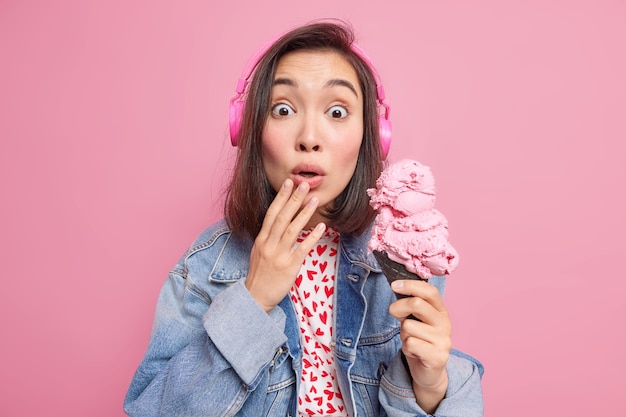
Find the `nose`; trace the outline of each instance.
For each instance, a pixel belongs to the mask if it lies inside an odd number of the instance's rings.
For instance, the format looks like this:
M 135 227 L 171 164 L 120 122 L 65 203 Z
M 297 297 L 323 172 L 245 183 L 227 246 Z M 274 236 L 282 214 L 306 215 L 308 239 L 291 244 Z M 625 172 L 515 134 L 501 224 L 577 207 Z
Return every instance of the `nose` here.
M 303 123 L 297 141 L 296 146 L 299 151 L 306 152 L 317 152 L 322 150 L 322 144 L 320 132 L 320 123 L 322 122 L 314 117 L 310 116 L 303 119 Z

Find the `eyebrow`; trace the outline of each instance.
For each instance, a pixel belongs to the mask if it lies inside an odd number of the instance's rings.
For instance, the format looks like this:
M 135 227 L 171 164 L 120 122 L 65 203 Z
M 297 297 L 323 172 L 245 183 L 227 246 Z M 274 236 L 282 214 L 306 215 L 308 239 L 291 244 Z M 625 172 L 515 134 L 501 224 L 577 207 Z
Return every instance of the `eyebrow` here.
M 325 85 L 325 87 L 342 86 L 346 87 L 351 90 L 354 94 L 358 98 L 357 90 L 356 89 L 352 83 L 344 79 L 333 79 L 328 81 Z
M 328 81 L 324 86 L 325 88 L 337 86 L 342 86 L 347 88 L 351 90 L 358 99 L 358 94 L 356 89 L 352 83 L 344 79 L 332 79 Z M 297 83 L 293 80 L 289 78 L 276 78 L 273 83 L 274 86 L 279 85 L 285 85 L 293 87 L 297 87 Z

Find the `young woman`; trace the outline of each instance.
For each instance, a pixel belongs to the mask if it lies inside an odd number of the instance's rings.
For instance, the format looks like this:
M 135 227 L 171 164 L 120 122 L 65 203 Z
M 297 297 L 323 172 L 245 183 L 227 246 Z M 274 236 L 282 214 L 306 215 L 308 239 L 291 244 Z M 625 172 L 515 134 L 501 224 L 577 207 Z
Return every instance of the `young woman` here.
M 388 110 L 377 74 L 362 51 L 354 44 L 353 33 L 347 25 L 336 22 L 317 22 L 292 30 L 263 50 L 246 71 L 231 106 L 231 140 L 239 147 L 235 169 L 226 200 L 225 218 L 202 233 L 173 269 L 160 294 L 150 345 L 126 395 L 125 410 L 130 416 L 426 416 L 481 416 L 483 411 L 480 379 L 483 366 L 468 356 L 451 349 L 451 324 L 442 296 L 444 277 L 423 281 L 405 281 L 392 291 L 367 246 L 370 226 L 375 215 L 369 204 L 366 188 L 372 188 L 381 171 L 388 144 Z M 395 292 L 411 296 L 396 301 Z M 406 320 L 411 314 L 421 320 Z

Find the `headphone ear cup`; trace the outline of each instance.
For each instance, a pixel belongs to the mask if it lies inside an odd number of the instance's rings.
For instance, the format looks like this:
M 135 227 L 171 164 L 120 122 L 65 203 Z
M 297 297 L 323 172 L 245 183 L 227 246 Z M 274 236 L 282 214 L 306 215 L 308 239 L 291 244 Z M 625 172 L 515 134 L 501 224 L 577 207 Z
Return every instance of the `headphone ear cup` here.
M 387 119 L 386 115 L 381 115 L 379 119 L 379 138 L 383 159 L 386 159 L 391 145 L 391 138 L 392 130 L 391 121 Z
M 242 123 L 244 103 L 243 101 L 235 101 L 238 97 L 237 97 L 232 100 L 231 101 L 229 109 L 229 120 L 230 132 L 231 144 L 236 147 L 238 144 L 238 137 L 240 129 Z

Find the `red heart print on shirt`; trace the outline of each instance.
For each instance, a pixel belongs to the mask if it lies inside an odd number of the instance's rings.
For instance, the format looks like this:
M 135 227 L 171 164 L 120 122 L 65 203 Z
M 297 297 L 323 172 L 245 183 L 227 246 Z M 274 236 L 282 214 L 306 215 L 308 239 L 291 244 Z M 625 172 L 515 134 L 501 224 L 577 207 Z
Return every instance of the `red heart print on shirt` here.
M 303 349 L 302 369 L 300 389 L 298 396 L 298 415 L 316 411 L 321 415 L 337 417 L 347 416 L 341 394 L 335 378 L 334 353 L 331 348 L 333 331 L 333 305 L 339 234 L 330 227 L 304 260 L 299 273 L 290 291 L 294 308 L 300 320 L 301 341 Z M 307 393 L 316 394 L 323 391 L 323 396 L 308 397 Z M 300 233 L 303 239 L 309 232 Z

